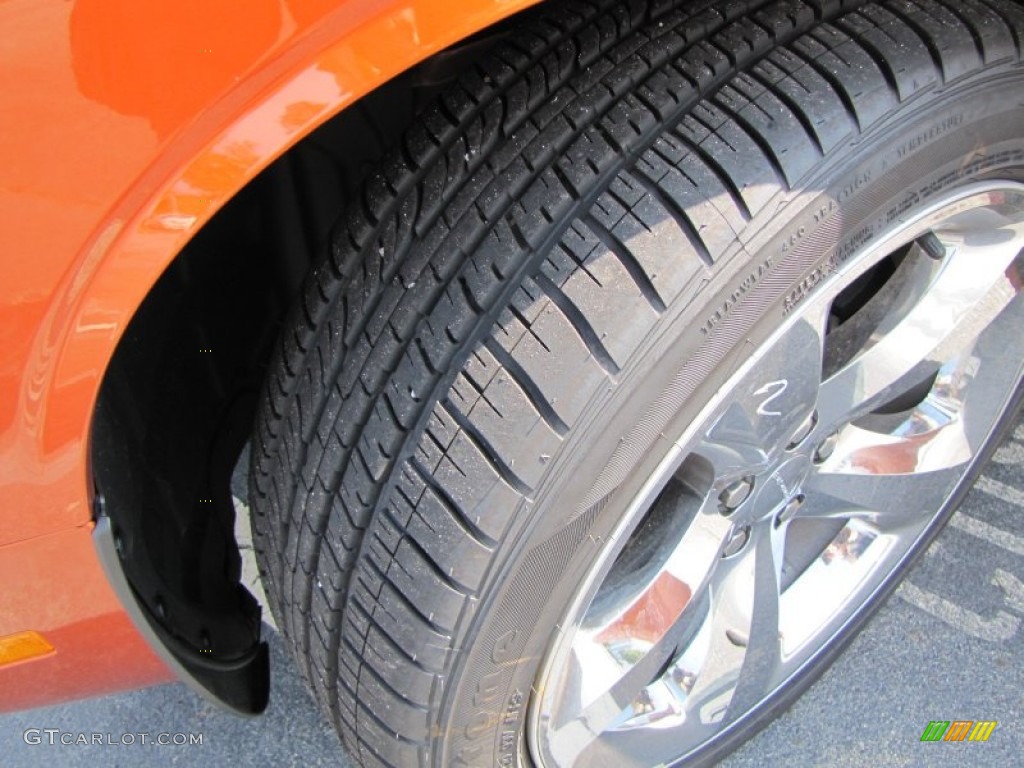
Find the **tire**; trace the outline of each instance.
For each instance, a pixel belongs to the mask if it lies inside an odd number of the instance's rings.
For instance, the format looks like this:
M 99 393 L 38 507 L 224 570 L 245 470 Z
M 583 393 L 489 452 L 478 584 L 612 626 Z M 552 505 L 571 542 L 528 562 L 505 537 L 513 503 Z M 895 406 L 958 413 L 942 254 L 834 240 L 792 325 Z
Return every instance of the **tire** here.
M 931 289 L 990 227 L 1016 238 L 1024 169 L 1024 12 L 1006 0 L 712 2 L 576 2 L 540 7 L 421 116 L 334 230 L 330 255 L 311 273 L 272 362 L 256 427 L 250 479 L 256 552 L 271 607 L 303 676 L 354 758 L 364 766 L 637 765 L 716 760 L 786 707 L 825 668 L 944 523 L 1016 406 L 1024 349 L 1006 329 L 1018 310 L 1015 260 L 987 274 L 1009 297 L 964 353 L 931 366 L 932 347 L 908 354 L 901 377 L 827 425 L 826 386 L 868 352 L 905 317 L 945 311 Z M 861 561 L 849 537 L 892 535 L 888 550 L 855 587 L 823 595 L 835 603 L 775 677 L 753 681 L 756 603 L 745 638 L 726 632 L 743 659 L 715 684 L 672 678 L 686 696 L 724 697 L 723 712 L 679 726 L 677 747 L 665 747 L 635 688 L 627 719 L 580 748 L 555 725 L 587 720 L 565 703 L 578 693 L 585 624 L 653 573 L 660 579 L 699 518 L 718 526 L 708 572 L 738 571 L 759 531 L 808 529 L 810 559 L 798 566 L 780 558 L 777 588 L 828 557 Z M 961 404 L 935 466 L 919 450 L 908 466 L 876 471 L 878 492 L 899 498 L 917 477 L 938 478 L 919 519 L 890 522 L 884 502 L 787 526 L 817 502 L 811 486 L 865 471 L 850 435 L 897 434 L 943 392 Z M 754 449 L 731 431 L 724 460 L 711 444 L 735 415 L 762 441 Z M 824 363 L 794 329 L 813 326 L 821 308 Z M 966 313 L 985 292 L 946 284 Z M 644 678 L 669 689 L 674 656 Z M 697 581 L 672 610 L 698 611 Z M 966 232 L 959 252 L 942 240 L 946 231 Z M 648 662 L 621 660 L 624 680 Z

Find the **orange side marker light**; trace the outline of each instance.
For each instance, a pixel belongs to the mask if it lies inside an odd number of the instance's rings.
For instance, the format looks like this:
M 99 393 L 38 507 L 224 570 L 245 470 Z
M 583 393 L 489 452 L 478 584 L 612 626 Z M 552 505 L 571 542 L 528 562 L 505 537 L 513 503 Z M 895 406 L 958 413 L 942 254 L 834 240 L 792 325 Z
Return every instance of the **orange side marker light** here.
M 17 633 L 0 637 L 0 667 L 17 662 L 45 656 L 54 652 L 54 648 L 42 635 L 35 631 L 24 631 Z

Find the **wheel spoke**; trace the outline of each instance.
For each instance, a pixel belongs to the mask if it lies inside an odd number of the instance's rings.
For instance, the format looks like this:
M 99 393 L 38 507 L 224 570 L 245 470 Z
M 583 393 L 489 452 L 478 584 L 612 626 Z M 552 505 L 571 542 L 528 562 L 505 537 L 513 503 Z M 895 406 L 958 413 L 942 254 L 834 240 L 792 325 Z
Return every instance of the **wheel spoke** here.
M 777 529 L 770 521 L 762 521 L 752 529 L 750 541 L 741 555 L 720 564 L 710 586 L 712 609 L 710 644 L 705 664 L 699 674 L 688 701 L 688 709 L 705 722 L 719 718 L 730 721 L 743 714 L 769 691 L 771 683 L 777 676 L 780 664 L 779 619 L 779 577 L 785 531 L 783 526 Z
M 771 520 L 763 520 L 754 528 L 752 554 L 754 559 L 753 574 L 754 581 L 748 642 L 737 686 L 730 703 L 728 720 L 735 720 L 751 708 L 767 694 L 777 680 L 781 662 L 779 601 L 780 597 L 781 571 L 784 560 L 784 545 L 788 522 L 776 527 Z
M 883 416 L 865 422 L 884 429 L 870 429 L 852 424 L 842 430 L 831 458 L 822 468 L 822 472 L 880 476 L 908 475 L 962 467 L 975 453 L 980 426 L 990 426 L 963 413 L 963 403 L 931 395 L 910 412 L 892 418 Z
M 906 474 L 878 472 L 858 474 L 847 472 L 822 472 L 809 477 L 805 485 L 806 500 L 795 516 L 796 520 L 812 518 L 855 518 L 867 521 L 880 530 L 895 530 L 910 524 L 921 524 L 936 513 L 963 473 L 963 466 L 952 466 L 939 470 Z
M 1018 274 L 1024 261 L 1024 255 L 1014 241 L 1002 242 L 993 237 L 993 242 L 983 241 L 946 247 L 951 252 L 921 296 L 908 307 L 898 306 L 877 330 L 869 347 L 823 382 L 818 403 L 821 424 L 828 430 L 868 412 L 925 379 L 950 357 L 974 342 L 978 335 L 1013 299 L 1020 289 Z
M 706 581 L 722 551 L 723 540 L 732 525 L 716 511 L 716 502 L 708 498 L 678 545 L 654 577 L 630 599 L 629 605 L 607 621 L 588 626 L 587 638 L 573 647 L 581 670 L 588 660 L 602 658 L 603 682 L 592 679 L 572 687 L 579 690 L 576 707 L 566 707 L 554 723 L 553 738 L 576 741 L 588 734 L 594 738 L 610 725 L 664 669 L 688 643 L 707 606 L 700 601 L 706 598 Z M 638 661 L 634 658 L 637 652 L 644 654 Z
M 779 583 L 785 527 L 777 529 L 766 520 L 756 526 L 744 551 L 733 558 L 720 559 L 705 565 L 709 578 L 639 661 L 628 668 L 606 691 L 594 698 L 570 718 L 563 718 L 551 729 L 552 751 L 575 749 L 599 738 L 601 733 L 639 711 L 637 703 L 651 698 L 644 691 L 664 677 L 695 675 L 694 687 L 676 703 L 689 727 L 702 728 L 715 722 L 730 709 L 737 690 L 744 699 L 764 694 L 779 665 Z M 694 654 L 702 658 L 699 665 L 687 658 L 689 649 L 699 646 L 702 634 L 710 638 L 707 652 Z M 731 684 L 742 677 L 744 683 L 738 688 Z
M 818 301 L 806 307 L 800 316 L 792 320 L 780 336 L 768 344 L 762 354 L 752 360 L 742 383 L 721 408 L 711 427 L 693 450 L 710 461 L 719 476 L 762 465 L 766 459 L 786 446 L 812 414 L 820 386 L 824 333 L 827 317 L 827 303 Z
M 769 464 L 769 455 L 757 442 L 749 422 L 738 420 L 738 427 L 730 430 L 713 430 L 698 440 L 691 450 L 705 459 L 712 465 L 715 477 L 733 477 L 760 471 Z

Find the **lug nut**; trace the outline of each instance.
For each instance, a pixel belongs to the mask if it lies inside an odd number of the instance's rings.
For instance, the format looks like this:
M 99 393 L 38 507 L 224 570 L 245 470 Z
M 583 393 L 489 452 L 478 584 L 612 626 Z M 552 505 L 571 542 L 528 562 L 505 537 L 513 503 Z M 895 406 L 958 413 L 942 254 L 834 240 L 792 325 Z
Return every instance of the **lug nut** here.
M 839 437 L 838 432 L 834 432 L 822 440 L 822 441 L 817 447 L 814 453 L 813 459 L 815 463 L 823 463 L 829 459 L 833 454 L 838 443 Z
M 749 497 L 753 487 L 754 479 L 750 476 L 746 476 L 726 486 L 719 494 L 719 509 L 720 513 L 728 515 L 743 503 Z
M 792 498 L 776 516 L 774 523 L 775 527 L 779 527 L 783 523 L 788 521 L 793 518 L 804 502 L 806 497 L 802 494 L 799 494 Z
M 730 538 L 723 549 L 722 556 L 726 558 L 731 557 L 739 553 L 746 545 L 750 537 L 750 526 L 744 526 L 733 531 Z
M 818 418 L 817 410 L 811 412 L 792 437 L 787 447 L 787 450 L 792 450 L 799 446 L 811 433 L 817 424 Z

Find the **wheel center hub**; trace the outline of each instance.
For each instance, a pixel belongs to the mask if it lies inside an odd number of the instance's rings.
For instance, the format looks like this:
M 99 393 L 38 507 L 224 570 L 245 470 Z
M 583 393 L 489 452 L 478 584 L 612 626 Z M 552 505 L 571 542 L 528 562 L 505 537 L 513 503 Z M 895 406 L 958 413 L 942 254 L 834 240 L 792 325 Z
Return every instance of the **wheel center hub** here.
M 801 497 L 801 490 L 805 480 L 811 470 L 812 464 L 808 456 L 800 454 L 787 458 L 772 471 L 765 474 L 756 485 L 754 493 L 753 503 L 749 505 L 751 522 L 774 516 L 785 510 L 795 500 Z

